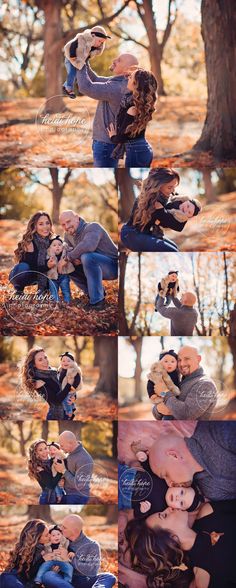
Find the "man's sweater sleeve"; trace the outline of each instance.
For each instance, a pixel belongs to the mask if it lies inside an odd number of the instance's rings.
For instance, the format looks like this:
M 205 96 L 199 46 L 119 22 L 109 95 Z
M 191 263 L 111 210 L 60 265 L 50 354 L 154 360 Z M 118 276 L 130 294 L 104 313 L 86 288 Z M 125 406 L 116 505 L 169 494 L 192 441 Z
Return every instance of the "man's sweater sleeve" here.
M 82 239 L 80 243 L 74 247 L 73 251 L 68 252 L 68 260 L 72 261 L 80 258 L 83 253 L 87 253 L 95 251 L 102 235 L 102 228 L 94 223 L 87 229 L 83 239 Z
M 66 480 L 69 484 L 73 486 L 76 491 L 76 493 L 82 493 L 83 494 L 85 487 L 85 478 L 91 478 L 93 471 L 93 461 L 92 459 L 88 460 L 88 458 L 83 458 L 85 459 L 81 460 L 81 465 L 78 466 L 74 474 L 73 474 L 67 470 L 65 471 L 64 476 Z
M 163 400 L 166 406 L 170 409 L 172 414 L 176 420 L 197 420 L 212 406 L 213 408 L 216 403 L 217 397 L 216 388 L 212 382 L 203 381 L 194 385 L 187 395 L 186 399 L 182 402 L 179 398 L 175 398 L 170 392 L 167 392 Z
M 120 82 L 109 77 L 107 82 L 92 82 L 88 74 L 87 67 L 85 64 L 81 70 L 77 70 L 77 76 L 78 86 L 81 92 L 85 95 L 91 98 L 98 100 L 103 100 L 112 101 L 113 99 L 117 101 L 117 94 L 120 94 Z
M 91 544 L 90 540 L 87 544 L 85 543 L 75 554 L 71 562 L 73 566 L 73 568 L 77 571 L 82 575 L 90 577 L 97 575 L 100 567 L 101 561 L 101 555 L 100 548 L 99 544 L 95 541 Z
M 97 75 L 95 71 L 93 70 L 88 62 L 86 62 L 87 69 L 87 73 L 89 77 L 92 82 L 106 82 L 110 80 L 111 78 L 111 76 L 101 76 Z
M 178 298 L 173 296 L 172 299 L 172 301 L 176 308 L 181 308 L 182 305 L 179 299 Z
M 158 296 L 160 297 L 156 300 L 155 305 L 156 310 L 163 316 L 167 318 L 174 318 L 174 317 L 178 311 L 174 308 L 169 308 L 164 306 L 164 300 L 162 296 Z

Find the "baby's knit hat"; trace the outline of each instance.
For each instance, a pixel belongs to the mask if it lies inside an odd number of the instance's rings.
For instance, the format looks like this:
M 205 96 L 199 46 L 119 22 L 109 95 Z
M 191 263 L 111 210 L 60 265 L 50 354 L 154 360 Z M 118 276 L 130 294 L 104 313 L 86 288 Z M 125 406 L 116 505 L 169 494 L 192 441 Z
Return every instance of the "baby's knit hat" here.
M 178 356 L 176 352 L 172 349 L 171 349 L 169 350 L 168 350 L 161 352 L 159 356 L 159 360 L 161 360 L 164 356 L 169 355 L 170 355 L 176 359 L 177 360 L 178 360 Z

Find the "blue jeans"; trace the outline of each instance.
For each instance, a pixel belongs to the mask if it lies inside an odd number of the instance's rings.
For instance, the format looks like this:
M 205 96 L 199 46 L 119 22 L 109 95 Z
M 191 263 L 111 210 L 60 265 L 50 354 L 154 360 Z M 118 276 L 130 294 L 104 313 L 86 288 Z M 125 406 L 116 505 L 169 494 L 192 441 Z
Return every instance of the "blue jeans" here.
M 121 230 L 121 238 L 122 242 L 126 247 L 132 251 L 139 252 L 177 252 L 178 248 L 174 242 L 169 239 L 165 238 L 158 238 L 150 234 L 143 233 L 134 227 L 124 224 Z
M 116 168 L 118 165 L 118 160 L 112 157 L 111 155 L 114 149 L 115 145 L 112 143 L 106 143 L 102 141 L 94 140 L 93 141 L 92 147 L 93 151 L 93 158 L 94 160 L 93 167 L 95 167 Z
M 46 572 L 50 571 L 53 566 L 57 566 L 60 568 L 60 572 L 63 574 L 64 580 L 71 583 L 72 581 L 73 571 L 73 567 L 69 562 L 63 561 L 59 561 L 55 559 L 56 560 L 45 561 L 39 568 L 37 574 L 35 578 L 35 581 L 39 582 L 43 582 L 43 577 Z
M 73 412 L 76 407 L 75 403 L 73 401 L 72 403 L 68 401 L 72 398 L 73 399 L 75 395 L 73 391 L 73 393 L 69 393 L 63 401 L 62 404 L 64 409 L 65 415 L 70 416 L 72 416 Z
M 76 77 L 77 70 L 67 58 L 65 58 L 65 66 L 67 73 L 67 78 L 64 84 L 63 84 L 66 89 L 69 90 L 73 90 Z
M 105 572 L 107 573 L 101 573 L 96 576 L 90 577 L 84 576 L 74 575 L 72 581 L 72 585 L 76 588 L 112 588 L 116 581 L 116 578 L 113 574 Z M 44 584 L 45 588 L 71 588 L 71 584 L 70 584 L 60 577 L 60 575 L 54 572 L 47 572 L 44 576 Z M 8 588 L 8 586 L 4 586 L 4 588 Z
M 36 284 L 36 272 L 32 272 L 32 270 L 30 270 L 30 265 L 25 262 L 20 262 L 14 266 L 10 272 L 9 277 L 9 279 L 13 285 L 16 291 L 21 292 L 24 290 L 24 287 L 29 285 Z
M 133 486 L 132 484 L 135 478 L 137 470 L 125 464 L 118 464 L 118 478 L 119 482 L 118 485 L 119 490 L 118 495 L 118 510 L 128 509 L 132 509 L 132 502 Z
M 153 151 L 150 145 L 144 137 L 139 139 L 130 141 L 125 144 L 126 157 L 125 166 L 126 168 L 137 167 L 150 167 L 153 157 Z
M 24 588 L 24 585 L 20 579 L 19 579 L 15 570 L 10 571 L 12 572 L 3 572 L 0 576 L 0 587 L 3 588 Z
M 39 499 L 39 503 L 40 505 L 57 504 L 57 496 L 55 490 L 56 489 L 44 489 L 41 493 Z M 61 502 L 63 502 L 64 497 L 63 497 Z
M 69 504 L 67 505 L 74 504 L 83 505 L 87 504 L 89 500 L 89 496 L 86 496 L 78 493 L 74 495 L 70 494 L 65 494 L 63 498 L 62 499 L 61 504 Z
M 115 280 L 118 275 L 118 264 L 117 260 L 96 252 L 92 252 L 90 253 L 85 253 L 81 255 L 81 260 L 83 267 L 84 273 L 86 277 L 90 303 L 95 304 L 104 299 L 104 290 L 102 280 Z
M 68 274 L 60 274 L 58 278 L 56 280 L 50 278 L 49 281 L 49 289 L 51 294 L 56 301 L 59 302 L 59 290 L 60 288 L 63 295 L 63 298 L 65 302 L 70 303 L 71 301 L 70 283 L 70 279 Z

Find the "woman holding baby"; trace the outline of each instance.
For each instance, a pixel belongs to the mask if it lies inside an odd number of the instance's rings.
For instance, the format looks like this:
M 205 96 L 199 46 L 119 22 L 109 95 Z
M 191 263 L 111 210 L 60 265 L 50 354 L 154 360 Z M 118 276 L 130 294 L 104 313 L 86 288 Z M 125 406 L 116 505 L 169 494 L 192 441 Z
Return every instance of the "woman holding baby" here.
M 136 200 L 129 219 L 123 226 L 121 230 L 121 240 L 124 246 L 133 251 L 177 252 L 179 247 L 171 240 L 165 237 L 163 229 L 168 228 L 180 232 L 184 229 L 185 225 L 188 220 L 199 213 L 201 209 L 200 203 L 196 200 L 183 196 L 175 196 L 175 190 L 180 181 L 179 174 L 174 170 L 170 168 L 158 168 L 151 169 L 147 178 L 142 183 L 140 195 Z

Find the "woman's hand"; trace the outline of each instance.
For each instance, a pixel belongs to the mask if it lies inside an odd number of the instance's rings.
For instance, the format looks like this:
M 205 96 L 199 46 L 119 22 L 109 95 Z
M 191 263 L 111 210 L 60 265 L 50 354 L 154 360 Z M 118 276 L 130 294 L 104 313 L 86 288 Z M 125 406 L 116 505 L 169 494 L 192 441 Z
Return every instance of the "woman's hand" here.
M 193 572 L 194 570 L 195 580 L 195 584 L 196 588 L 208 588 L 210 581 L 210 575 L 207 571 L 203 569 L 198 567 L 194 567 Z
M 64 488 L 65 482 L 64 478 L 61 478 L 58 483 L 58 486 L 62 488 Z
M 63 560 L 64 561 L 69 561 L 69 555 L 67 549 L 63 547 L 59 547 L 58 551 L 57 549 L 58 554 Z M 56 553 L 55 551 L 54 553 Z
M 150 502 L 146 500 L 146 501 L 141 502 L 140 505 L 140 511 L 143 513 L 145 513 L 149 511 L 151 507 L 151 503 Z
M 41 553 L 42 557 L 44 560 L 45 561 L 49 561 L 53 559 L 52 556 L 54 554 L 50 553 Z
M 112 123 L 110 123 L 109 127 L 106 128 L 108 129 L 106 129 L 110 138 L 115 135 L 116 135 L 116 129 L 114 124 Z
M 47 262 L 47 265 L 49 269 L 50 269 L 56 266 L 56 260 L 53 258 L 51 256 Z
M 60 473 L 64 474 L 66 470 L 64 463 L 61 464 L 57 462 L 53 462 L 55 463 L 53 464 L 55 469 L 58 473 Z
M 42 380 L 37 380 L 35 383 L 35 389 L 41 388 L 41 387 L 45 385 L 45 382 Z

